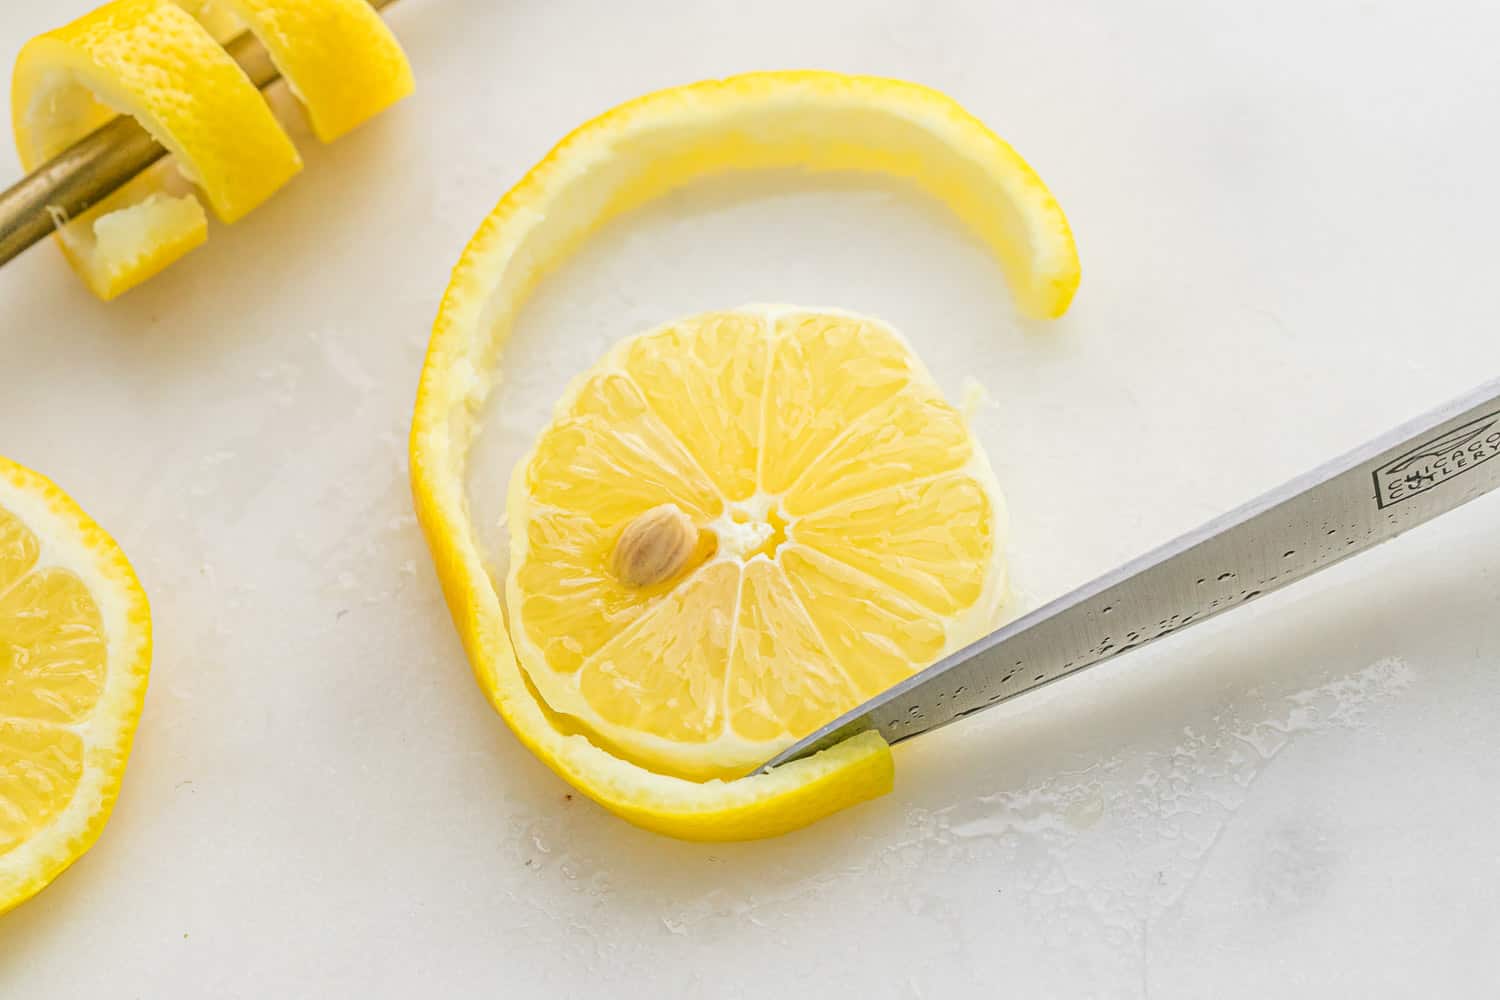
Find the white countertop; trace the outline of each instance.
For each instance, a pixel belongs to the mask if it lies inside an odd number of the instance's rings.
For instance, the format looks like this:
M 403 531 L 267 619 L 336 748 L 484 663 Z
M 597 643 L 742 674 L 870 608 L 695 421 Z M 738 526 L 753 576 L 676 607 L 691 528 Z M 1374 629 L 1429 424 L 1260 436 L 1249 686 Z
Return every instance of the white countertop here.
M 404 441 L 427 331 L 456 255 L 491 205 L 555 140 L 584 119 L 647 89 L 755 68 L 814 66 L 908 77 L 948 91 L 1014 143 L 1050 183 L 1078 232 L 1085 278 L 1073 313 L 1051 329 L 1017 323 L 992 261 L 943 213 L 881 181 L 771 177 L 707 183 L 611 227 L 543 289 L 524 317 L 474 477 L 475 507 L 493 535 L 498 479 L 569 376 L 619 336 L 697 309 L 770 299 L 872 312 L 906 330 L 952 395 L 972 374 L 996 400 L 977 419 L 1012 507 L 1014 574 L 1033 605 L 1500 371 L 1493 288 L 1500 7 L 1359 0 L 1251 4 L 769 0 L 598 4 L 575 0 L 405 0 L 389 13 L 419 76 L 416 96 L 330 148 L 297 131 L 308 169 L 274 200 L 147 285 L 109 306 L 94 301 L 48 246 L 0 271 L 0 451 L 52 476 L 120 539 L 151 592 L 158 640 L 151 688 L 120 804 L 98 846 L 39 897 L 0 920 L 0 994 L 6 997 L 541 996 L 1209 997 L 1480 996 L 1493 991 L 1500 910 L 1500 497 L 1492 496 L 1318 578 L 1103 668 L 899 748 L 895 794 L 771 843 L 691 846 L 638 831 L 576 795 L 521 748 L 473 684 L 410 509 Z M 0 6 L 0 61 L 90 1 L 13 0 Z

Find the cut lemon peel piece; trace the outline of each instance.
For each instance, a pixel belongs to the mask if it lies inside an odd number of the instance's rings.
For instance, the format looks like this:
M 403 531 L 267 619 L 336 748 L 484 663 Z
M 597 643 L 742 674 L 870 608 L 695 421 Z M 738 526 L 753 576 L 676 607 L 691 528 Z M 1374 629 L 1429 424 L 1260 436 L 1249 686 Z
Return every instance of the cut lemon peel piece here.
M 323 142 L 332 142 L 409 94 L 413 88 L 412 70 L 394 34 L 367 0 L 213 0 L 215 14 L 230 13 L 246 24 L 264 46 L 293 94 L 304 104 L 315 135 Z
M 151 657 L 151 625 L 148 601 L 132 568 L 113 540 L 51 481 L 0 456 L 0 651 L 15 650 L 24 658 L 4 664 L 10 671 L 0 694 L 0 914 L 21 903 L 44 888 L 96 841 L 117 797 L 145 693 Z M 92 660 L 102 651 L 102 674 Z
M 230 223 L 252 210 L 302 168 L 300 157 L 261 96 L 236 63 L 192 16 L 168 0 L 116 0 L 58 29 L 31 39 L 17 56 L 12 83 L 12 118 L 15 141 L 24 169 L 32 170 L 119 112 L 133 117 L 172 154 L 179 173 L 196 183 L 219 218 Z M 171 196 L 164 193 L 164 171 L 154 170 L 142 176 L 58 231 L 58 240 L 70 262 L 97 295 L 108 300 L 149 277 L 206 239 L 206 221 L 193 195 Z M 96 228 L 107 216 L 132 208 L 131 216 L 115 220 L 117 238 L 125 228 L 130 238 L 107 240 Z
M 205 241 L 208 221 L 196 195 L 179 190 L 183 179 L 196 185 L 220 221 L 233 223 L 261 204 L 301 170 L 302 159 L 259 91 L 217 40 L 238 13 L 263 42 L 290 87 L 305 105 L 315 133 L 326 142 L 335 139 L 411 92 L 411 68 L 391 31 L 364 0 L 218 0 L 210 10 L 187 0 L 115 0 L 65 26 L 31 39 L 17 56 L 12 85 L 12 123 L 22 167 L 31 171 L 119 113 L 134 117 L 173 157 L 142 173 L 87 212 L 59 227 L 56 236 L 66 258 L 94 293 L 106 301 L 139 284 Z
M 894 774 L 888 746 L 873 732 L 773 772 L 730 781 L 695 782 L 654 773 L 565 730 L 540 704 L 517 662 L 496 586 L 487 571 L 464 498 L 468 454 L 480 408 L 497 373 L 495 363 L 527 294 L 582 241 L 607 220 L 699 177 L 728 170 L 796 167 L 874 172 L 909 178 L 948 204 L 986 241 L 1003 265 L 1022 312 L 1041 318 L 1065 312 L 1080 279 L 1076 250 L 1065 216 L 1038 177 L 1012 149 L 945 95 L 912 83 L 815 71 L 757 73 L 669 89 L 624 104 L 573 131 L 500 200 L 465 249 L 454 270 L 434 325 L 417 394 L 409 450 L 414 502 L 454 621 L 481 688 L 524 744 L 564 779 L 597 802 L 637 825 L 684 839 L 733 840 L 783 833 L 890 790 Z

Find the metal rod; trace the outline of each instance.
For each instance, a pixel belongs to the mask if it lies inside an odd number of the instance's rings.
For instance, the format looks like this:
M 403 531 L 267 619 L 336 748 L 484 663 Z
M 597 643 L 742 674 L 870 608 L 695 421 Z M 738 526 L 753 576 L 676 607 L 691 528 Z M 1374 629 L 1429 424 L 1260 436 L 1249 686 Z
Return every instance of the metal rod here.
M 102 124 L 0 195 L 0 267 L 48 235 L 59 225 L 87 211 L 169 153 L 131 117 L 122 115 Z M 265 48 L 248 30 L 227 41 L 223 46 L 257 89 L 264 89 L 281 77 Z M 366 0 L 378 11 L 396 0 Z

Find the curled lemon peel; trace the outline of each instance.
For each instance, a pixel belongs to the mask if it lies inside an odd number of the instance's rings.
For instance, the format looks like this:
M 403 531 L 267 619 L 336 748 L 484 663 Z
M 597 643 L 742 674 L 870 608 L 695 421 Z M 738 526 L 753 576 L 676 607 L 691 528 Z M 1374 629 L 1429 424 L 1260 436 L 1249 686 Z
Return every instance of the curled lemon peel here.
M 450 611 L 481 689 L 525 746 L 579 791 L 632 823 L 667 835 L 694 840 L 737 840 L 781 834 L 891 790 L 894 776 L 889 746 L 873 731 L 763 775 L 699 782 L 655 773 L 610 753 L 557 723 L 530 688 L 515 657 L 499 599 L 468 517 L 464 488 L 468 450 L 503 347 L 522 302 L 541 278 L 606 221 L 699 177 L 732 170 L 794 167 L 875 172 L 909 179 L 947 204 L 990 246 L 1006 272 L 1020 309 L 1034 317 L 1059 317 L 1067 308 L 1080 280 L 1076 249 L 1066 219 L 1039 177 L 1012 149 L 951 99 L 920 85 L 878 78 L 809 71 L 755 73 L 664 90 L 621 105 L 573 131 L 501 199 L 471 240 L 455 267 L 433 328 L 415 405 L 409 452 L 414 501 Z
M 305 106 L 314 133 L 323 143 L 334 141 L 411 93 L 413 86 L 412 71 L 400 44 L 384 20 L 366 0 L 214 0 L 214 11 L 230 13 L 260 39 L 294 96 Z
M 63 221 L 55 235 L 67 260 L 94 293 L 107 301 L 144 281 L 207 240 L 207 222 L 202 203 L 181 181 L 190 181 L 222 222 L 233 223 L 261 204 L 302 169 L 301 157 L 260 93 L 215 38 L 225 30 L 224 11 L 217 9 L 205 28 L 184 6 L 165 0 L 114 0 L 62 27 L 30 39 L 19 53 L 13 72 L 11 122 L 22 167 L 32 171 L 117 114 L 130 115 L 171 154 L 77 218 Z M 316 133 L 326 141 L 342 134 L 411 91 L 411 70 L 389 30 L 364 0 L 232 0 L 232 5 L 258 31 L 293 91 L 303 98 Z

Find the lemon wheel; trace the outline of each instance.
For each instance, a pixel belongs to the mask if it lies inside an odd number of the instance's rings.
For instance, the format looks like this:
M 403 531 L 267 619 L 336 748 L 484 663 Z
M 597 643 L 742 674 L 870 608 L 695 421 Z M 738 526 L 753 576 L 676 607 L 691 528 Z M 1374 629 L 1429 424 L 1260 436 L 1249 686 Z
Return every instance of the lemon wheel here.
M 0 457 L 0 913 L 40 891 L 93 844 L 103 828 L 119 790 L 146 687 L 152 645 L 147 599 L 132 569 L 114 542 L 50 481 Z

